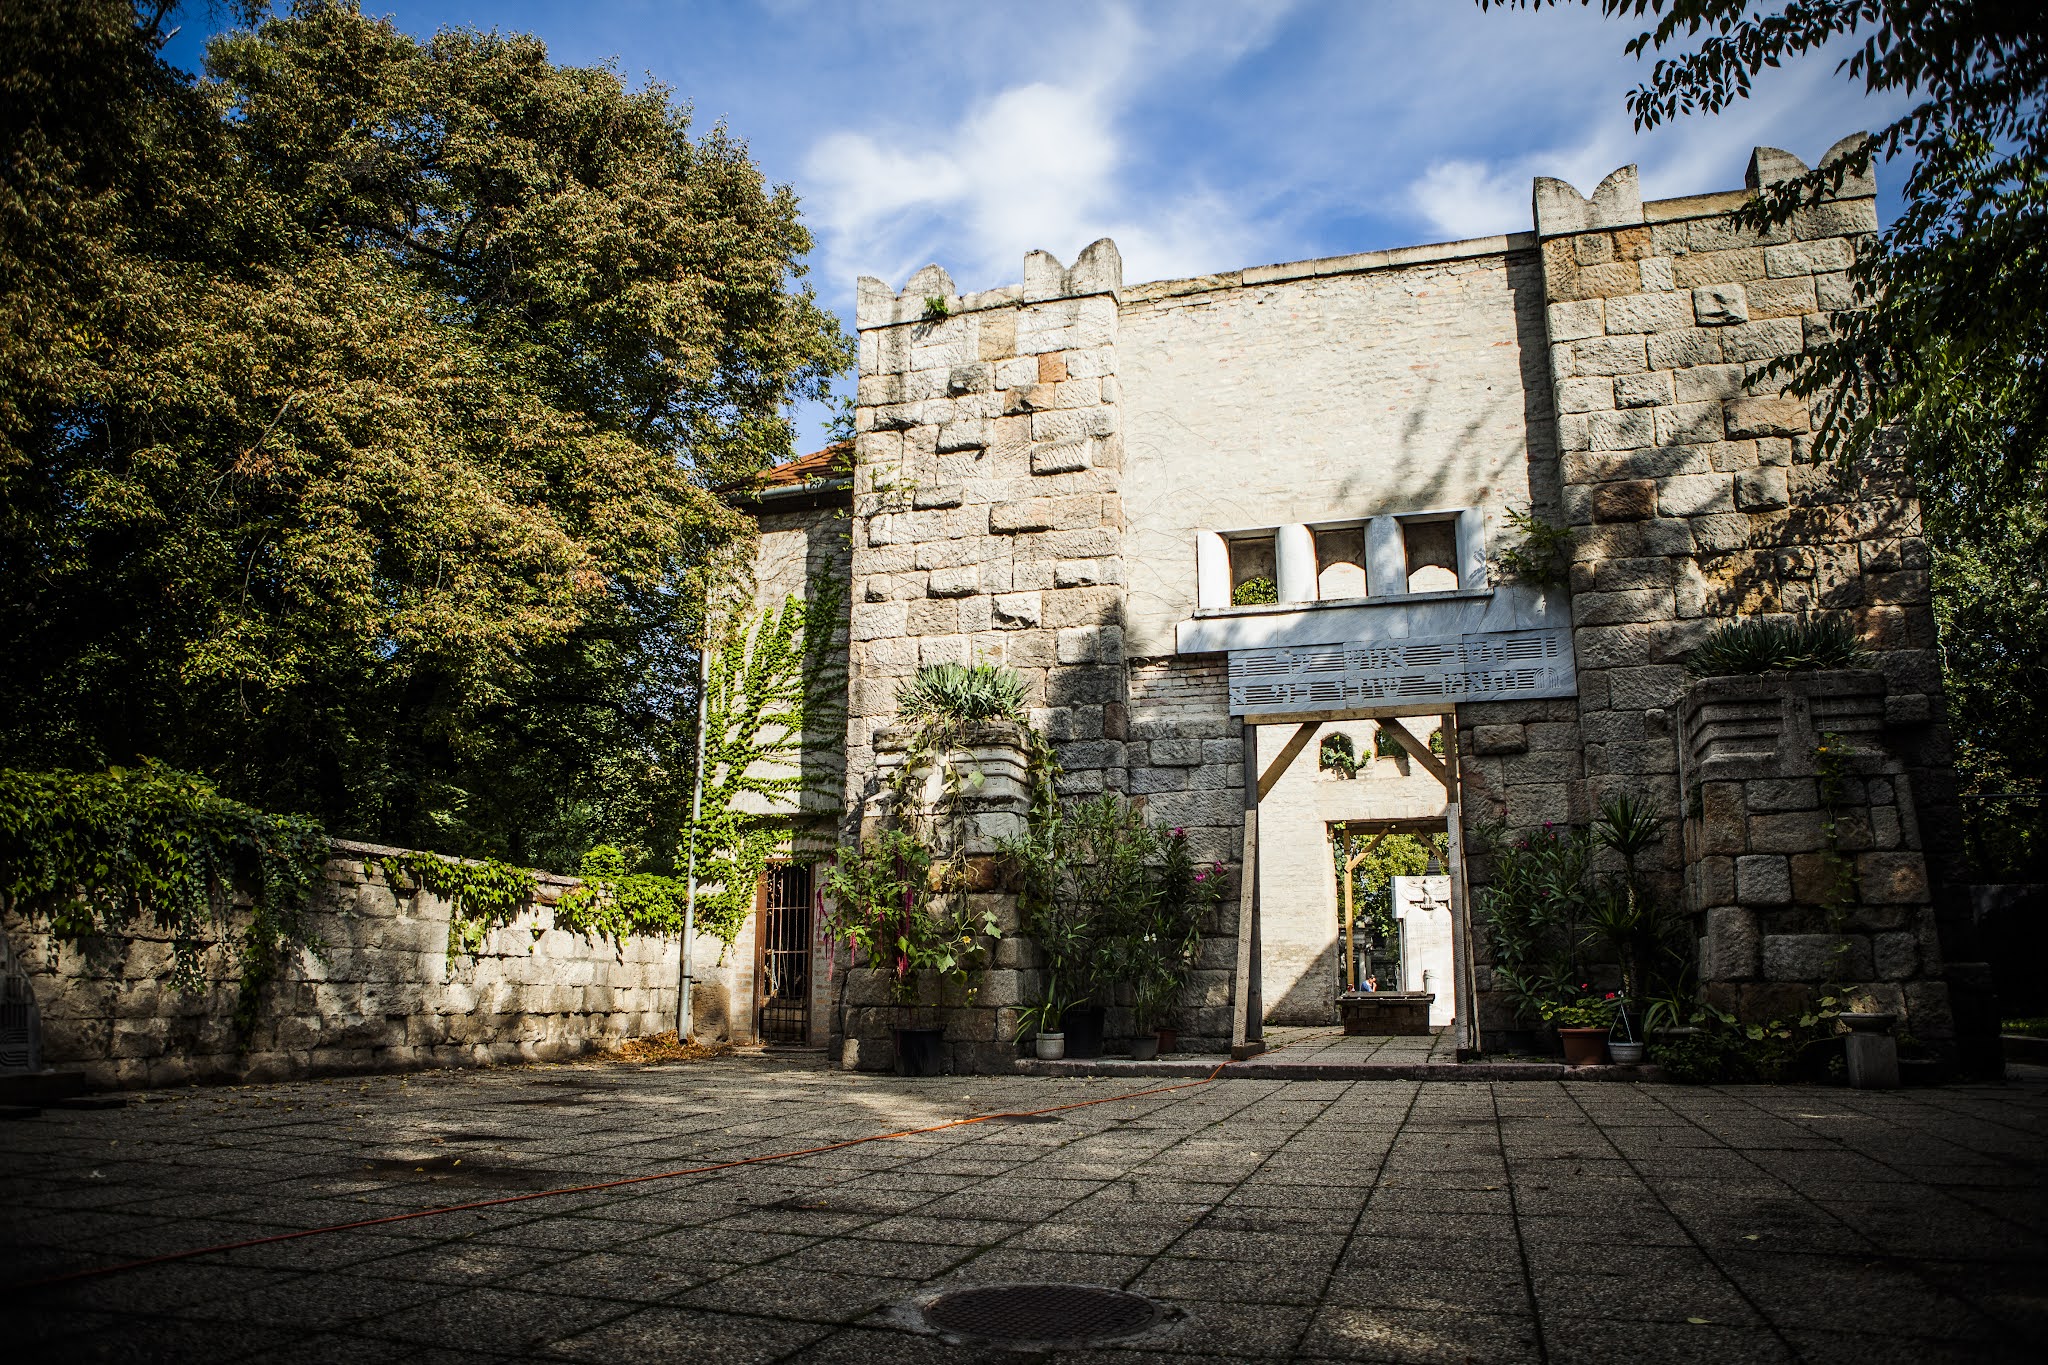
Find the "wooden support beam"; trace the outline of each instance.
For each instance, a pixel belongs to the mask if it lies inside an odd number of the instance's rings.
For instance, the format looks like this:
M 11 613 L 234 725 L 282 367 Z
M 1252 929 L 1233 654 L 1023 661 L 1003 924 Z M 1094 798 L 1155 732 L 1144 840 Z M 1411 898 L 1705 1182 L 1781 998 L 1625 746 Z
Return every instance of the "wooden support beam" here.
M 1366 846 L 1347 859 L 1346 868 L 1347 873 L 1353 871 L 1363 859 L 1371 854 L 1394 830 L 1382 829 L 1376 833 Z
M 1318 720 L 1303 721 L 1259 779 L 1258 784 L 1258 797 L 1263 801 L 1312 738 L 1322 723 Z
M 1410 756 L 1432 776 L 1446 787 L 1447 794 L 1452 788 L 1452 780 L 1442 761 L 1430 749 L 1426 742 L 1418 738 L 1398 719 L 1388 719 L 1381 722 L 1380 730 L 1391 735 Z

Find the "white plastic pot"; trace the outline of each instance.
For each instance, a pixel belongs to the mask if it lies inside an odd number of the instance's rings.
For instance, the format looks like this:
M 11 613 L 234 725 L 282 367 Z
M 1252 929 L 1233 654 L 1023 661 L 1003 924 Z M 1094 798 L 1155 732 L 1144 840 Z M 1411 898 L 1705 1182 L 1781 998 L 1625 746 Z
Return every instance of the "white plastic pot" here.
M 1641 1042 L 1609 1041 L 1608 1050 L 1613 1063 L 1628 1065 L 1640 1064 L 1644 1060 L 1645 1044 Z
M 1065 1053 L 1065 1033 L 1048 1033 L 1042 1032 L 1037 1034 L 1035 1039 L 1036 1055 L 1039 1060 L 1051 1061 L 1064 1059 Z

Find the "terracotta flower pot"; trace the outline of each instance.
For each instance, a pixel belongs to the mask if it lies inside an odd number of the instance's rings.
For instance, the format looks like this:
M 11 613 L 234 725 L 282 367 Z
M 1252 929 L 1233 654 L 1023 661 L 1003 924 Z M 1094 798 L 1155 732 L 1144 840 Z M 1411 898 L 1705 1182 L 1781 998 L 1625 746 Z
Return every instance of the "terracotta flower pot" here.
M 1601 1064 L 1606 1061 L 1609 1030 L 1604 1027 L 1558 1027 L 1557 1032 L 1562 1043 L 1567 1067 L 1577 1067 Z
M 1169 1054 L 1178 1051 L 1177 1029 L 1172 1028 L 1161 1028 L 1157 1033 L 1160 1054 Z

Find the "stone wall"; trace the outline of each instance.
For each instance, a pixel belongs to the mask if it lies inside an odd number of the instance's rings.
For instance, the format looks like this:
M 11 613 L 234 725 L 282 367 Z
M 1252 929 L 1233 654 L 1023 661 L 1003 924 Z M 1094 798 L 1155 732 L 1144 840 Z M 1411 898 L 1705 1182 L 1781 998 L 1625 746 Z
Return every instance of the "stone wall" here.
M 1537 182 L 1533 233 L 1123 287 L 1113 245 L 1099 241 L 1069 271 L 1041 252 L 1026 259 L 1024 284 L 961 296 L 936 265 L 896 292 L 874 279 L 860 283 L 861 370 L 853 538 L 853 717 L 848 726 L 849 810 L 874 788 L 873 734 L 893 716 L 895 686 L 923 662 L 989 660 L 1018 668 L 1067 769 L 1062 792 L 1128 791 L 1158 823 L 1186 828 L 1200 855 L 1237 865 L 1244 826 L 1244 726 L 1230 714 L 1223 656 L 1176 653 L 1210 636 L 1174 629 L 1194 617 L 1196 533 L 1326 523 L 1382 514 L 1478 509 L 1490 557 L 1512 539 L 1502 514 L 1523 508 L 1574 533 L 1568 589 L 1578 697 L 1458 704 L 1459 794 L 1470 884 L 1482 890 L 1489 873 L 1480 830 L 1585 823 L 1616 792 L 1643 796 L 1668 820 L 1660 891 L 1676 904 L 1687 864 L 1677 707 L 1687 680 L 1682 661 L 1713 627 L 1735 618 L 1840 616 L 1856 627 L 1885 678 L 1884 751 L 1911 795 L 1937 918 L 1944 903 L 1952 776 L 1917 502 L 1878 459 L 1847 472 L 1812 458 L 1813 412 L 1764 370 L 1828 336 L 1828 313 L 1852 305 L 1848 271 L 1878 229 L 1872 180 L 1860 177 L 1769 233 L 1734 226 L 1728 213 L 1804 166 L 1784 152 L 1758 148 L 1742 190 L 1645 203 L 1628 167 L 1585 196 L 1559 181 Z M 1184 1037 L 1227 1036 L 1238 963 L 1236 899 L 1219 913 L 1181 1024 Z M 1491 982 L 1483 917 L 1474 916 L 1479 1026 L 1495 1034 L 1516 1024 Z M 1916 972 L 1939 972 L 1939 952 L 1921 951 Z
M 1883 675 L 1886 758 L 1918 789 L 1922 824 L 1946 827 L 1952 769 L 1938 720 L 1941 685 L 1924 545 L 1912 490 L 1875 458 L 1847 470 L 1813 458 L 1814 409 L 1785 395 L 1767 366 L 1828 338 L 1828 312 L 1854 305 L 1847 272 L 1878 231 L 1874 181 L 1854 177 L 1782 228 L 1758 233 L 1727 218 L 1762 187 L 1804 172 L 1805 165 L 1781 150 L 1757 148 L 1742 190 L 1644 204 L 1631 166 L 1613 173 L 1588 200 L 1560 181 L 1538 181 L 1534 206 L 1541 247 L 1562 479 L 1562 519 L 1576 535 L 1571 577 L 1583 783 L 1563 794 L 1571 820 L 1587 819 L 1606 795 L 1625 790 L 1648 796 L 1673 823 L 1664 865 L 1669 892 L 1685 867 L 1693 906 L 1776 913 L 1691 864 L 1701 849 L 1680 847 L 1677 816 L 1701 794 L 1683 791 L 1676 709 L 1688 682 L 1682 661 L 1710 630 L 1735 618 L 1843 618 L 1856 629 Z M 1929 948 L 1911 974 L 1939 973 L 1939 952 Z M 1745 987 L 1729 998 L 1762 1010 L 1762 995 Z M 1851 137 L 1823 157 L 1832 163 L 1855 148 Z M 1812 980 L 1786 965 L 1784 979 Z
M 1482 509 L 1489 540 L 1504 535 L 1501 509 L 1530 507 L 1532 476 L 1554 475 L 1539 260 L 1527 233 L 1134 286 L 1120 295 L 1118 346 L 1124 421 L 1130 652 L 1148 658 L 1173 651 L 1175 625 L 1195 614 L 1195 534 L 1463 508 Z
M 1186 1050 L 1224 1052 L 1231 1044 L 1239 913 L 1237 871 L 1242 857 L 1244 820 L 1243 723 L 1229 714 L 1227 667 L 1221 657 L 1168 657 L 1132 661 L 1129 669 L 1126 755 L 1128 789 L 1154 825 L 1184 830 L 1193 858 L 1225 867 L 1229 889 L 1207 925 L 1178 1017 L 1172 1021 Z
M 1023 284 L 962 297 L 937 265 L 919 271 L 899 295 L 872 277 L 859 282 L 860 356 L 852 542 L 851 712 L 847 741 L 849 811 L 873 793 L 873 734 L 895 715 L 895 689 L 920 666 L 937 662 L 1004 663 L 1026 677 L 1034 718 L 1059 748 L 1064 794 L 1086 794 L 1120 786 L 1125 765 L 1121 724 L 1124 703 L 1122 446 L 1118 418 L 1117 303 L 1122 263 L 1106 239 L 1085 250 L 1070 270 L 1042 251 L 1026 257 Z
M 1887 745 L 1886 680 L 1875 671 L 1841 671 L 1702 679 L 1685 690 L 1679 710 L 1687 803 L 1684 822 L 1686 904 L 1701 923 L 1700 972 L 1706 1000 L 1747 1020 L 1794 1019 L 1825 991 L 1901 1017 L 1905 1028 L 1925 1042 L 1946 1047 L 1955 1032 L 1911 776 Z
M 672 939 L 634 938 L 620 947 L 552 927 L 548 903 L 575 879 L 541 876 L 542 906 L 492 934 L 476 958 L 449 958 L 449 905 L 428 892 L 398 896 L 365 857 L 398 851 L 338 841 L 312 911 L 312 931 L 325 946 L 318 958 L 301 952 L 265 993 L 260 1022 L 242 1048 L 233 1031 L 234 985 L 184 995 L 170 989 L 168 940 L 147 928 L 99 953 L 65 947 L 10 913 L 4 927 L 40 1009 L 45 1065 L 83 1074 L 97 1086 L 156 1087 L 194 1082 L 265 1081 L 310 1075 L 559 1060 L 674 1028 L 679 945 Z M 719 942 L 700 938 L 696 1011 L 699 1037 L 730 1038 L 735 1007 L 744 1021 L 752 975 L 719 965 Z

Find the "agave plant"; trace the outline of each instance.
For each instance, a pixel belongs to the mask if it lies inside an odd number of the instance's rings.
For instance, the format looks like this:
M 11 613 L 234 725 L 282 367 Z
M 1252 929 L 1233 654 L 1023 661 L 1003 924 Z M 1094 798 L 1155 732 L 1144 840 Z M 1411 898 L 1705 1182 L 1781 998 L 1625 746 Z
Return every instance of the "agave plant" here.
M 1848 622 L 1840 618 L 1792 621 L 1759 618 L 1732 622 L 1715 630 L 1688 658 L 1686 667 L 1696 676 L 1708 677 L 1868 666 L 1869 657 Z
M 902 717 L 919 720 L 949 720 L 973 723 L 1000 720 L 1026 722 L 1026 682 L 1018 673 L 999 665 L 983 663 L 970 666 L 948 663 L 924 666 L 898 689 L 897 702 Z

